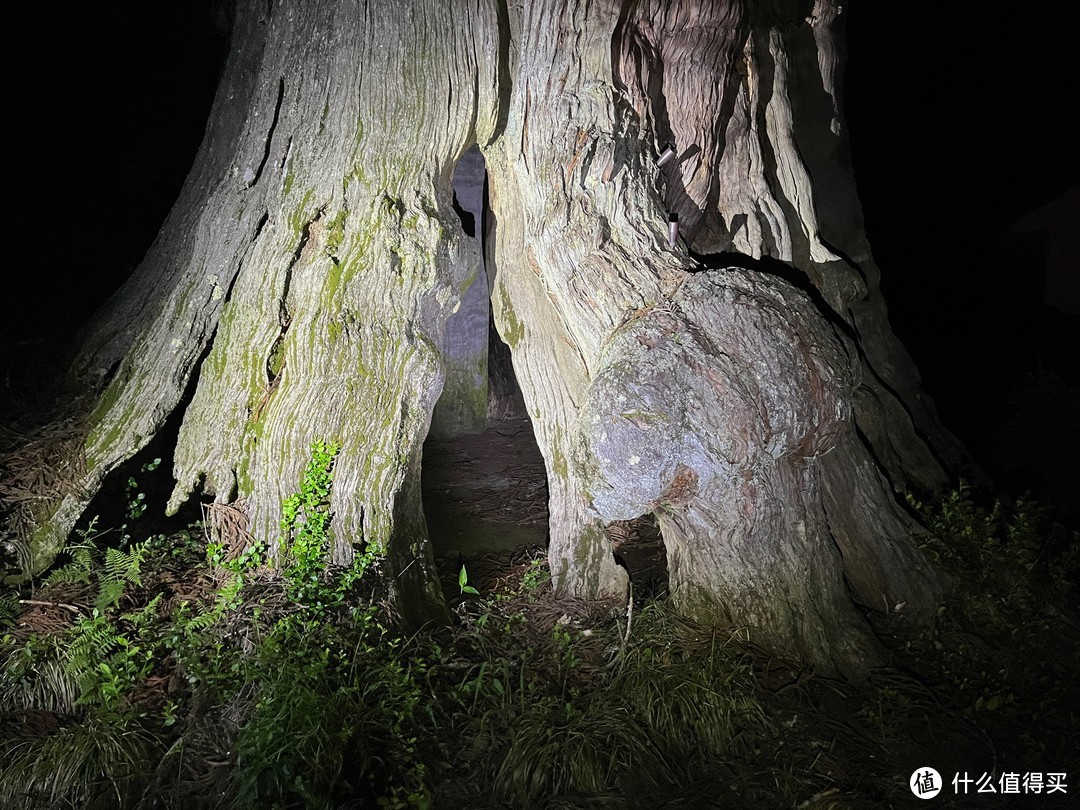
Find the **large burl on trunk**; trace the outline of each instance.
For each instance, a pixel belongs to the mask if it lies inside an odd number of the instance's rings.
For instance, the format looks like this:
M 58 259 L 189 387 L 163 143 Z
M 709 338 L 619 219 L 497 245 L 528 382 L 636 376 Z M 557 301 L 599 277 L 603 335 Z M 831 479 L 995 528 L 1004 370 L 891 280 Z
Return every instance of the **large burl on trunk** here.
M 444 614 L 420 501 L 420 452 L 445 376 L 441 337 L 480 258 L 452 209 L 451 176 L 457 159 L 474 143 L 485 153 L 490 191 L 487 259 L 496 324 L 509 347 L 550 478 L 550 568 L 560 593 L 625 599 L 627 580 L 604 535 L 607 522 L 653 513 L 663 528 L 675 605 L 700 619 L 727 623 L 783 654 L 794 654 L 826 670 L 858 673 L 875 661 L 865 610 L 923 612 L 933 606 L 943 583 L 910 539 L 917 528 L 896 501 L 899 490 L 934 487 L 961 453 L 919 391 L 916 371 L 889 329 L 851 175 L 840 98 L 842 19 L 840 6 L 826 0 L 530 0 L 238 1 L 230 53 L 205 138 L 183 192 L 145 261 L 86 330 L 72 375 L 99 393 L 85 441 L 86 467 L 78 491 L 58 501 L 30 540 L 29 574 L 45 569 L 106 475 L 146 444 L 194 383 L 175 451 L 173 509 L 199 489 L 221 502 L 245 502 L 252 534 L 271 539 L 315 439 L 339 440 L 333 495 L 334 559 L 344 563 L 361 543 L 383 549 L 402 614 L 415 623 Z M 675 156 L 658 167 L 657 158 L 670 143 Z

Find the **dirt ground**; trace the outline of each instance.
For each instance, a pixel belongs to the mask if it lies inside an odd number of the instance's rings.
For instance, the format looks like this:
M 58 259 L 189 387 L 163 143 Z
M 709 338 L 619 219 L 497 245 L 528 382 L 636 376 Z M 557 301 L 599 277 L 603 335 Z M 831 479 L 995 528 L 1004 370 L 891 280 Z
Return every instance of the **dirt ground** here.
M 486 553 L 510 551 L 520 546 L 545 545 L 548 521 L 546 476 L 543 459 L 536 444 L 529 419 L 519 418 L 496 421 L 485 432 L 446 439 L 430 438 L 425 442 L 422 479 L 424 504 L 429 530 L 437 556 L 475 557 Z
M 430 438 L 425 442 L 422 481 L 426 517 L 436 556 L 450 566 L 475 561 L 470 567 L 471 582 L 523 556 L 534 556 L 547 547 L 548 497 L 545 466 L 527 416 L 494 421 L 484 432 L 445 439 Z M 666 563 L 660 533 L 650 519 L 614 522 L 606 528 L 618 562 L 628 569 L 637 595 L 662 595 L 667 589 Z

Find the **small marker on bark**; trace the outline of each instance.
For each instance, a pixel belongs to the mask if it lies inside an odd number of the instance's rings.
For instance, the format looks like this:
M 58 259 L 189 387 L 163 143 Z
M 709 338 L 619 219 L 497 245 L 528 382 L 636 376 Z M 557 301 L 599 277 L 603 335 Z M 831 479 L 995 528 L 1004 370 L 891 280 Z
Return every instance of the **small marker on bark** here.
M 668 145 L 660 155 L 657 161 L 657 166 L 662 167 L 673 159 L 675 158 L 675 152 L 672 146 Z
M 675 248 L 678 237 L 678 232 L 679 228 L 678 223 L 678 213 L 672 213 L 669 217 L 669 226 L 668 243 L 670 248 Z

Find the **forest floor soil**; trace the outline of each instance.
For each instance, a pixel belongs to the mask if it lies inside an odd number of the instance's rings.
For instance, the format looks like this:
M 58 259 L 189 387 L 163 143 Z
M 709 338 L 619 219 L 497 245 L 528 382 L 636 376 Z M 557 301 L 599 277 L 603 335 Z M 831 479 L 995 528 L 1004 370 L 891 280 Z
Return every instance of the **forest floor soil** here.
M 445 577 L 458 575 L 461 565 L 467 565 L 470 582 L 491 587 L 516 563 L 546 550 L 548 535 L 548 491 L 545 465 L 528 417 L 514 417 L 492 421 L 483 432 L 444 438 L 430 437 L 425 441 L 422 480 L 424 508 L 433 548 Z M 637 595 L 663 596 L 667 588 L 666 558 L 660 531 L 649 516 L 632 521 L 617 521 L 605 527 L 618 563 L 627 569 Z

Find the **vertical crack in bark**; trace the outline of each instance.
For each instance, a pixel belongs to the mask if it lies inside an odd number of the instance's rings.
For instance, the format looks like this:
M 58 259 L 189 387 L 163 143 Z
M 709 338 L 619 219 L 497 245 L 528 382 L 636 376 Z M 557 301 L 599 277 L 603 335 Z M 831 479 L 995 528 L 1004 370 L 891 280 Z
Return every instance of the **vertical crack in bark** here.
M 519 147 L 519 156 L 524 162 L 526 169 L 529 169 L 528 159 L 526 155 L 526 145 L 528 138 L 528 121 L 531 103 L 531 88 L 526 84 Z
M 283 150 L 282 157 L 278 165 L 278 172 L 281 178 L 280 184 L 280 188 L 283 194 L 287 193 L 287 184 L 288 174 L 286 168 L 292 156 L 293 144 L 293 138 L 289 137 L 285 150 Z
M 496 7 L 498 34 L 497 81 L 498 103 L 496 119 L 493 131 L 486 145 L 490 147 L 500 138 L 507 126 L 513 86 L 510 63 L 511 32 L 507 0 L 497 0 Z
M 244 262 L 247 258 L 248 253 L 245 251 L 232 274 L 224 297 L 223 306 L 229 303 L 232 299 L 234 289 L 241 274 L 241 270 Z M 268 213 L 264 212 L 256 225 L 255 231 L 249 241 L 249 247 L 257 243 L 269 219 Z M 217 323 L 215 322 L 212 335 L 216 333 L 217 329 Z M 212 346 L 213 340 L 212 336 L 208 344 Z
M 291 323 L 291 318 L 288 318 L 281 323 L 281 330 L 272 345 L 266 361 L 267 389 L 267 395 L 273 392 L 279 382 L 285 366 L 285 362 L 283 354 L 283 343 Z M 259 414 L 255 413 L 252 417 L 257 421 Z
M 254 177 L 247 186 L 249 188 L 257 184 L 268 161 L 271 153 L 273 138 L 279 119 L 285 91 L 285 81 L 283 76 L 279 80 L 277 98 L 275 104 L 274 111 L 271 123 L 265 139 L 265 144 L 263 157 Z
M 452 78 L 448 76 L 447 79 L 447 90 L 446 113 L 447 121 L 451 120 L 453 116 L 453 106 L 454 86 L 454 82 Z
M 252 422 L 258 422 L 278 387 L 285 369 L 284 342 L 293 319 L 288 303 L 294 268 L 301 259 L 305 250 L 312 238 L 312 230 L 323 216 L 325 209 L 321 208 L 311 220 L 304 226 L 301 237 L 288 265 L 285 269 L 278 309 L 279 332 L 272 343 L 264 365 L 266 377 L 266 388 L 260 400 L 250 414 Z M 265 224 L 265 218 L 259 225 Z
M 294 269 L 301 259 L 313 235 L 312 231 L 324 214 L 325 208 L 320 208 L 310 220 L 303 226 L 297 246 L 288 264 L 285 269 L 279 305 L 279 323 L 283 324 L 290 319 L 288 304 L 288 298 L 292 282 L 292 277 Z

